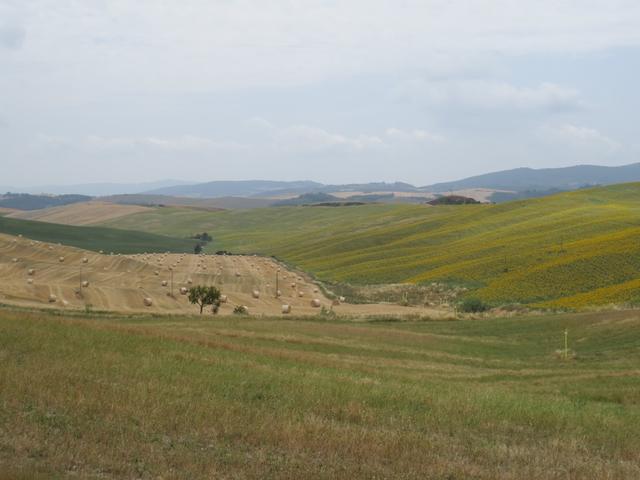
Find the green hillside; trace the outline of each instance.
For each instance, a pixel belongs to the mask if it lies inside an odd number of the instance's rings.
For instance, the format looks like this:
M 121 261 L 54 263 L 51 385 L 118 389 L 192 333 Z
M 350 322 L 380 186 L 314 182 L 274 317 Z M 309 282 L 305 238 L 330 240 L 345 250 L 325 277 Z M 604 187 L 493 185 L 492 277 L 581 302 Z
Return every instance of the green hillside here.
M 0 217 L 0 233 L 23 236 L 31 239 L 53 243 L 59 243 L 89 250 L 110 252 L 126 254 L 148 252 L 192 252 L 196 241 L 143 232 L 100 227 L 86 227 L 72 226 Z
M 634 183 L 562 193 L 553 196 L 494 205 L 429 206 L 417 205 L 372 205 L 344 207 L 288 207 L 244 211 L 206 212 L 181 209 L 161 209 L 115 220 L 111 226 L 182 236 L 203 230 L 213 234 L 215 248 L 275 255 L 312 273 L 320 279 L 360 284 L 398 282 L 428 283 L 436 280 L 468 285 L 479 297 L 496 304 L 515 302 L 548 306 L 579 307 L 593 304 L 626 303 L 640 301 L 640 184 Z

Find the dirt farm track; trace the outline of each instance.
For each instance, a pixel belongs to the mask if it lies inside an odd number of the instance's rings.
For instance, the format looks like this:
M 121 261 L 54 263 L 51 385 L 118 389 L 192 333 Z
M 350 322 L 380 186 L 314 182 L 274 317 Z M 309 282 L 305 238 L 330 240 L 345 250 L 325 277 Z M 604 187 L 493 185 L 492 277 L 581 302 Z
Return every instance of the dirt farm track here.
M 347 300 L 337 305 L 323 294 L 321 289 L 304 275 L 292 271 L 268 258 L 249 256 L 231 256 L 172 254 L 113 255 L 108 252 L 102 254 L 66 246 L 33 241 L 28 239 L 0 234 L 0 303 L 16 305 L 71 309 L 92 309 L 122 312 L 178 313 L 198 313 L 198 307 L 191 304 L 180 289 L 196 285 L 215 285 L 228 298 L 220 310 L 220 314 L 231 314 L 236 305 L 245 305 L 251 315 L 282 315 L 282 305 L 289 304 L 293 315 L 317 315 L 321 309 L 311 305 L 312 299 L 318 299 L 322 307 L 333 310 L 337 314 L 356 316 L 375 315 L 428 315 L 432 317 L 446 316 L 449 311 L 430 308 L 406 307 L 393 304 L 349 304 Z M 276 272 L 281 296 L 276 299 Z M 151 306 L 145 306 L 145 298 L 151 299 Z

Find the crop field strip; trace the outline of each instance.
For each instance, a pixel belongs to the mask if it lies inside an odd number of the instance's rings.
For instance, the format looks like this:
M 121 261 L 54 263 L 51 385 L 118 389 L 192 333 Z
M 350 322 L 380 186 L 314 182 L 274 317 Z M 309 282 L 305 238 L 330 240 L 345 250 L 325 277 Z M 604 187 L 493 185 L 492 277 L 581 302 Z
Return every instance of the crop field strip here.
M 149 210 L 149 207 L 134 205 L 121 205 L 97 201 L 91 201 L 71 204 L 59 207 L 53 207 L 37 210 L 19 211 L 15 211 L 6 215 L 10 218 L 29 220 L 60 224 L 65 224 L 78 226 L 85 225 L 93 225 L 124 216 Z
M 185 237 L 196 231 L 210 231 L 216 241 L 209 249 L 223 248 L 238 252 L 255 252 L 272 255 L 311 273 L 321 280 L 366 284 L 403 282 L 424 283 L 443 281 L 472 287 L 482 299 L 496 304 L 517 302 L 538 306 L 576 308 L 614 303 L 632 303 L 640 301 L 634 282 L 640 267 L 640 184 L 624 184 L 614 186 L 563 193 L 548 197 L 494 205 L 479 205 L 431 207 L 411 205 L 371 205 L 352 207 L 290 207 L 210 213 L 168 208 L 123 217 L 106 225 Z
M 51 478 L 51 474 L 106 477 L 156 476 L 170 471 L 173 478 L 233 477 L 238 478 L 364 478 L 396 476 L 407 478 L 475 478 L 480 479 L 557 478 L 579 479 L 634 478 L 640 475 L 640 370 L 640 315 L 633 311 L 477 321 L 404 322 L 328 321 L 289 319 L 167 317 L 70 314 L 0 309 L 0 394 L 0 467 L 31 477 Z M 570 331 L 572 358 L 565 361 L 556 356 L 565 327 Z
M 128 231 L 117 229 L 92 226 L 75 226 L 3 217 L 0 216 L 0 234 L 14 235 L 49 243 L 60 243 L 64 245 L 95 251 L 101 251 L 128 254 L 148 252 L 193 252 L 196 241 L 191 239 L 179 238 L 143 232 L 135 229 Z

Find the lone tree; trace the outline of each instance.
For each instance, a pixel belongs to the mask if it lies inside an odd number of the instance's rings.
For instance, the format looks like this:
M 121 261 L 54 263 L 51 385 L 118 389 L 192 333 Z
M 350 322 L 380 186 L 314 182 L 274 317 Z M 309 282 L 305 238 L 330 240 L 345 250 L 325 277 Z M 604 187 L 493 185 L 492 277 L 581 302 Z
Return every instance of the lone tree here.
M 200 314 L 202 314 L 205 306 L 209 305 L 213 305 L 213 314 L 217 313 L 221 303 L 221 292 L 217 287 L 197 285 L 189 289 L 188 296 L 189 301 L 193 304 L 197 304 L 200 308 Z
M 202 245 L 199 243 L 197 243 L 194 247 L 194 254 L 198 255 L 199 254 L 202 252 Z

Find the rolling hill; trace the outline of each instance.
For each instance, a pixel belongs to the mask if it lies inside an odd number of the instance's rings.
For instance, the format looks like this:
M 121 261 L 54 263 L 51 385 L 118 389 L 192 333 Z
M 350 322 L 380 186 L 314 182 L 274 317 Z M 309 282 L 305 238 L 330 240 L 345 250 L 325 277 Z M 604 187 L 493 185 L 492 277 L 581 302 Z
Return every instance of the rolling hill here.
M 166 208 L 121 218 L 106 224 L 112 227 L 135 229 L 184 237 L 197 231 L 207 231 L 214 236 L 214 248 L 224 248 L 237 252 L 253 252 L 276 256 L 305 270 L 325 281 L 364 284 L 403 282 L 426 283 L 438 281 L 467 286 L 479 297 L 496 305 L 514 302 L 547 307 L 578 307 L 614 303 L 635 303 L 640 301 L 640 184 L 633 183 L 562 193 L 548 197 L 491 205 L 432 206 L 409 205 L 367 205 L 344 208 L 326 207 L 283 207 L 275 209 L 244 211 L 206 212 Z
M 195 240 L 172 237 L 138 231 L 129 231 L 118 229 L 99 227 L 73 226 L 42 222 L 0 217 L 0 233 L 11 235 L 21 235 L 29 239 L 52 243 L 56 243 L 91 250 L 127 254 L 149 252 L 157 252 L 192 253 L 196 242 Z

